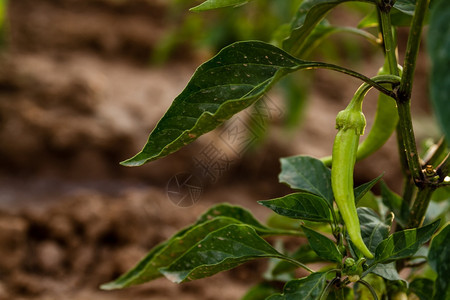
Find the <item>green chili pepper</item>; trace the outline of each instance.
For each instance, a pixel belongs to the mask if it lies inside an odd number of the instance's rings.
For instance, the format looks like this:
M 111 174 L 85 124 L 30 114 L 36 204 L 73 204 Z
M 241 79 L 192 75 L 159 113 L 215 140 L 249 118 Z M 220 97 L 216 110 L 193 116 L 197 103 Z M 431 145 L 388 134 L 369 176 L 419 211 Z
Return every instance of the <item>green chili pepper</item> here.
M 356 157 L 356 161 L 364 159 L 376 151 L 384 145 L 396 128 L 398 121 L 398 114 L 395 100 L 381 92 L 379 95 L 374 122 L 367 136 L 358 147 Z M 331 166 L 332 160 L 332 156 L 328 156 L 321 159 L 326 166 Z M 386 75 L 385 66 L 377 73 L 380 75 Z M 401 67 L 400 72 L 401 74 Z
M 365 128 L 366 123 L 365 118 L 362 112 L 362 101 L 371 87 L 364 83 L 358 90 L 346 109 L 342 111 L 337 115 L 336 122 L 336 127 L 338 131 L 333 145 L 331 179 L 332 187 L 335 200 L 347 229 L 348 234 L 354 245 L 361 251 L 363 255 L 369 258 L 373 258 L 373 255 L 365 245 L 361 235 L 359 219 L 357 215 L 353 187 L 353 174 L 354 166 L 356 161 L 359 138 L 363 133 Z M 378 81 L 398 80 L 398 76 L 383 75 L 373 78 Z
M 331 182 L 335 200 L 347 229 L 348 234 L 354 245 L 368 258 L 373 258 L 372 254 L 365 245 L 361 235 L 359 220 L 357 214 L 353 190 L 353 172 L 359 140 L 359 136 L 363 133 L 365 126 L 365 118 L 361 110 L 361 101 L 352 101 L 347 109 L 340 112 L 336 119 L 336 126 L 339 131 L 336 136 L 333 147 L 332 158 Z

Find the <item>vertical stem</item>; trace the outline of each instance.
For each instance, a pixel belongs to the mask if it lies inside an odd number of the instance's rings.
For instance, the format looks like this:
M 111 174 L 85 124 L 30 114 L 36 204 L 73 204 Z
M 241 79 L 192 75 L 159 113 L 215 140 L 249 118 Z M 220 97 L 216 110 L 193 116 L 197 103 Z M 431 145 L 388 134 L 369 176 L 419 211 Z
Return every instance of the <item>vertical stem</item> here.
M 415 184 L 420 187 L 423 182 L 423 178 L 422 169 L 419 160 L 412 123 L 410 109 L 410 100 L 403 102 L 398 101 L 397 106 L 398 106 L 399 120 L 398 128 L 400 131 L 401 138 L 403 143 L 403 147 L 404 157 L 406 158 L 411 176 L 414 183 Z
M 417 0 L 416 6 L 414 14 L 408 39 L 406 52 L 405 57 L 401 82 L 399 89 L 398 94 L 400 101 L 409 101 L 411 95 L 413 80 L 418 53 L 421 39 L 421 34 L 424 20 L 427 9 L 429 4 L 429 0 Z
M 423 222 L 425 218 L 425 214 L 427 209 L 433 192 L 434 192 L 435 188 L 431 186 L 425 186 L 423 189 L 419 189 L 414 203 L 411 210 L 408 223 L 406 227 L 407 229 L 412 228 L 416 228 L 422 226 Z
M 392 34 L 392 29 L 390 16 L 389 11 L 391 9 L 381 6 L 384 4 L 380 4 L 379 11 L 381 26 L 382 33 L 384 45 L 385 53 L 389 66 L 390 74 L 399 75 L 397 64 L 397 60 L 395 51 L 396 47 Z
M 419 48 L 422 29 L 425 15 L 428 6 L 429 0 L 418 0 L 412 22 L 410 32 L 408 39 L 403 72 L 399 89 L 397 93 L 397 102 L 399 114 L 399 132 L 403 141 L 403 146 L 405 153 L 405 157 L 408 163 L 409 170 L 411 174 L 414 183 L 420 187 L 423 183 L 423 176 L 418 154 L 412 125 L 410 107 L 410 101 L 414 72 Z

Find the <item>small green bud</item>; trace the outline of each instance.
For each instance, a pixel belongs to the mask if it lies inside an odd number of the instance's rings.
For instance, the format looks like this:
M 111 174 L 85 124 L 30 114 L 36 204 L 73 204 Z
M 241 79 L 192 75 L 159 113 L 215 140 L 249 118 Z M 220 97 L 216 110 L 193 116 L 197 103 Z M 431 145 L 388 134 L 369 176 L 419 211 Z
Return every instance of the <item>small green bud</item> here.
M 355 129 L 355 134 L 363 136 L 366 124 L 366 120 L 364 115 L 361 110 L 357 110 L 350 108 L 345 109 L 339 112 L 336 118 L 336 128 L 339 130 Z

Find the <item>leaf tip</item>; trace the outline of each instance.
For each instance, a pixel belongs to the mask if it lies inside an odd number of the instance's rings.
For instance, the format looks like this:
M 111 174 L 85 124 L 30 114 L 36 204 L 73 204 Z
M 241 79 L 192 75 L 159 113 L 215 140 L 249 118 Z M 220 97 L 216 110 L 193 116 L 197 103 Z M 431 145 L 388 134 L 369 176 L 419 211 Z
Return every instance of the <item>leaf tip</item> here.
M 99 289 L 100 288 L 102 290 L 110 290 L 119 289 L 123 287 L 122 285 L 116 283 L 116 281 L 111 281 L 113 282 L 110 282 L 100 285 Z
M 132 167 L 141 166 L 147 162 L 152 160 L 152 158 L 148 158 L 144 159 L 141 158 L 141 152 L 130 158 L 119 163 L 120 165 L 128 167 Z
M 186 278 L 181 272 L 177 272 L 169 271 L 168 268 L 160 268 L 159 271 L 170 281 L 178 284 L 184 282 Z

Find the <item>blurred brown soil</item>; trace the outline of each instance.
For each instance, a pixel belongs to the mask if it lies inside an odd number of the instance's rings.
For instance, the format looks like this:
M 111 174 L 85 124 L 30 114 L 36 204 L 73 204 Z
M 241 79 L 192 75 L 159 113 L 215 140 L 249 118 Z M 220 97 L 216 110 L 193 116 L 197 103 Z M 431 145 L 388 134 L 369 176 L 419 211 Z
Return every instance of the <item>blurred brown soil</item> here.
M 256 200 L 279 196 L 289 191 L 277 182 L 278 158 L 299 153 L 321 156 L 329 154 L 334 133 L 334 116 L 343 106 L 359 83 L 353 80 L 347 91 L 348 79 L 318 72 L 301 132 L 288 136 L 276 123 L 261 146 L 234 161 L 229 171 L 214 184 L 207 184 L 199 202 L 188 208 L 177 207 L 167 198 L 166 185 L 170 178 L 181 172 L 191 172 L 195 166 L 194 158 L 212 140 L 217 139 L 217 133 L 210 134 L 178 153 L 139 168 L 122 168 L 118 163 L 140 150 L 149 132 L 187 82 L 198 64 L 206 58 L 189 49 L 183 49 L 183 57 L 173 57 L 165 66 L 149 66 L 151 53 L 167 31 L 169 21 L 166 0 L 85 0 L 15 0 L 10 2 L 8 45 L 0 55 L 0 299 L 238 299 L 263 271 L 264 262 L 251 263 L 226 273 L 192 283 L 176 285 L 163 278 L 135 288 L 118 291 L 99 291 L 98 286 L 117 277 L 136 263 L 151 248 L 194 220 L 213 203 L 229 202 L 250 208 L 261 221 L 269 214 L 268 210 L 256 204 Z M 375 156 L 376 166 L 363 160 L 360 165 L 360 182 L 369 180 L 386 170 L 385 179 L 397 190 L 401 189 L 397 168 L 395 144 L 393 139 Z M 368 104 L 368 110 L 373 109 L 375 104 Z M 275 93 L 271 98 L 278 100 L 279 96 Z

